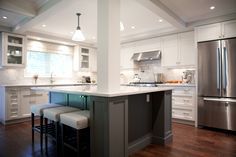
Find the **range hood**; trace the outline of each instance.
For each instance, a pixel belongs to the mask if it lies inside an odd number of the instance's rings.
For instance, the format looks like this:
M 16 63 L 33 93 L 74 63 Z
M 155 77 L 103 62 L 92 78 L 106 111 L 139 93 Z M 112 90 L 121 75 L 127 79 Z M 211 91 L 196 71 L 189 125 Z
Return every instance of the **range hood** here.
M 134 53 L 131 59 L 134 61 L 138 61 L 136 62 L 142 61 L 157 60 L 161 59 L 161 51 L 159 50 L 155 50 L 157 51 L 150 51 L 146 52 Z

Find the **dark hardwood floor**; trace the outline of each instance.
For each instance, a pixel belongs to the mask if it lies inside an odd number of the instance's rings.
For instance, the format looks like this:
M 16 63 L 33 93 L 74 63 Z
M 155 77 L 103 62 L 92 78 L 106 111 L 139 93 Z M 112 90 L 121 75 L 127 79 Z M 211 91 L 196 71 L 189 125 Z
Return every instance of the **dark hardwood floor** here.
M 195 128 L 191 126 L 181 124 L 173 123 L 173 142 L 165 146 L 155 145 L 151 145 L 140 151 L 134 154 L 130 155 L 130 157 L 236 157 L 236 134 L 229 134 L 221 132 L 217 132 L 209 130 Z M 43 153 L 41 153 L 39 145 L 39 137 L 36 133 L 35 147 L 33 148 L 31 144 L 31 127 L 29 122 L 19 124 L 4 126 L 0 124 L 0 157 L 42 157 L 47 156 Z M 49 147 L 49 157 L 55 157 L 55 147 L 51 144 Z
M 151 145 L 140 151 L 130 156 L 131 157 L 236 157 L 236 137 L 235 133 L 231 133 L 219 131 L 215 131 L 204 129 L 195 128 L 192 126 L 175 123 L 173 123 L 173 142 L 165 146 L 155 145 Z

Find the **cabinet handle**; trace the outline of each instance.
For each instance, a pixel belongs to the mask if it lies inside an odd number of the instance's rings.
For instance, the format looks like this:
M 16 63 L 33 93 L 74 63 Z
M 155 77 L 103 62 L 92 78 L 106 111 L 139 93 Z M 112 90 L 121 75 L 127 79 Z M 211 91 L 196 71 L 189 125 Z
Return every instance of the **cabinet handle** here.
M 185 115 L 191 115 L 188 113 L 182 113 Z
M 36 101 L 29 101 L 30 104 L 36 104 Z

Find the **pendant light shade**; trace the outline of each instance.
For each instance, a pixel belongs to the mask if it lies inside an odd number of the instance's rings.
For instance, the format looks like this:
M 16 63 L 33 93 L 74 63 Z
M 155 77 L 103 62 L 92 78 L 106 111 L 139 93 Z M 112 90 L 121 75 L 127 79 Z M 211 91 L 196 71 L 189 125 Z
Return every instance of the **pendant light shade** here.
M 75 14 L 78 16 L 78 25 L 76 30 L 73 35 L 72 40 L 75 41 L 84 41 L 85 39 L 85 38 L 80 28 L 79 23 L 79 16 L 82 14 L 80 13 Z

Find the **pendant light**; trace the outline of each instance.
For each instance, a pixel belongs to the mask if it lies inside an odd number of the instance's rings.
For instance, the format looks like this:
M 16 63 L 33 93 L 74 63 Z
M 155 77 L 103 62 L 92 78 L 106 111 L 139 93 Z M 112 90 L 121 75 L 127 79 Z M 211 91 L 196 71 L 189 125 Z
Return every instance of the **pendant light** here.
M 80 13 L 75 14 L 78 16 L 78 25 L 76 30 L 73 35 L 72 40 L 75 41 L 84 41 L 85 39 L 85 38 L 82 32 L 81 31 L 79 24 L 79 16 L 82 14 Z

